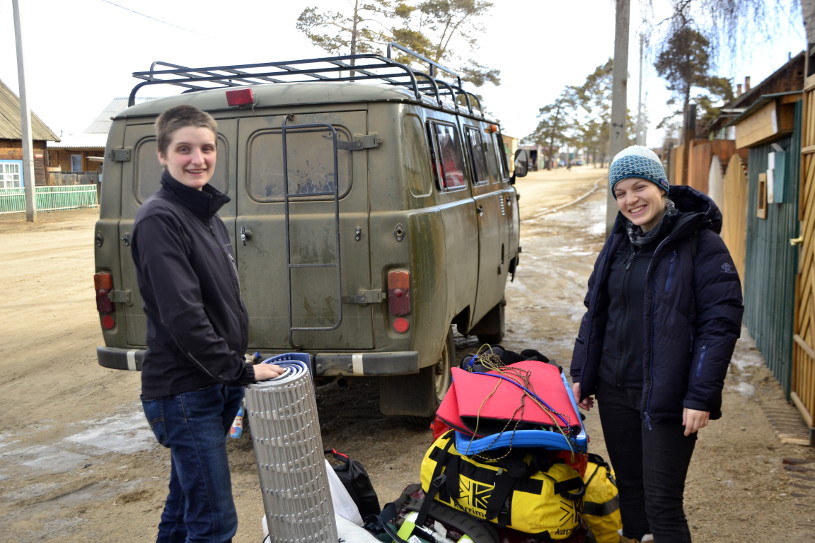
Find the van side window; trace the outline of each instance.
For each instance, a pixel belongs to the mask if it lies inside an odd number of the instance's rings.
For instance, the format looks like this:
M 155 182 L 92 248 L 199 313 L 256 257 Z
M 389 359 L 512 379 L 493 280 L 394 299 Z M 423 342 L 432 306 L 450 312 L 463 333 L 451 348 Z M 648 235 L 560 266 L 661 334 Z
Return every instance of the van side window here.
M 313 125 L 299 129 L 294 127 L 286 129 L 286 168 L 288 175 L 284 172 L 283 132 L 278 128 L 256 132 L 250 139 L 248 147 L 248 190 L 252 198 L 258 201 L 282 201 L 287 192 L 286 181 L 288 179 L 288 195 L 293 196 L 313 195 L 318 198 L 332 198 L 338 185 L 340 196 L 347 192 L 352 178 L 350 154 L 348 150 L 337 149 L 337 168 L 334 172 L 334 133 L 339 141 L 349 141 L 348 135 L 342 130 Z
M 157 141 L 155 137 L 148 137 L 139 141 L 135 147 L 135 156 L 134 189 L 137 201 L 141 204 L 160 187 L 160 180 L 163 170 L 157 158 Z M 228 146 L 225 139 L 219 135 L 217 139 L 217 153 L 220 160 L 216 161 L 215 172 L 209 184 L 222 192 L 227 193 L 228 174 L 227 169 Z
M 447 190 L 465 187 L 464 176 L 464 163 L 458 133 L 454 125 L 432 121 L 428 125 L 431 147 L 431 157 L 433 161 L 433 168 L 437 186 L 442 190 Z
M 501 179 L 507 179 L 510 177 L 507 159 L 507 150 L 504 144 L 503 136 L 497 132 L 492 133 L 493 143 L 493 147 L 497 155 L 498 162 L 501 172 Z
M 481 131 L 474 127 L 465 127 L 465 136 L 467 143 L 473 176 L 473 184 L 480 184 L 487 183 L 491 176 L 494 180 L 497 176 L 497 169 L 493 161 L 492 167 L 488 171 L 486 148 L 485 144 Z

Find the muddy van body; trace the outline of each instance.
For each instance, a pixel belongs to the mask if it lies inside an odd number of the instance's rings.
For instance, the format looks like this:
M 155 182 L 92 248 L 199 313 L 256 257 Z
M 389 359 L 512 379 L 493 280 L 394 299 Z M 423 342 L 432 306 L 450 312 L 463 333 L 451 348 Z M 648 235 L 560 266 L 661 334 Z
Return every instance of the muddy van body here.
M 165 64 L 133 75 L 142 80 L 130 95 L 132 104 L 140 88 L 155 84 L 182 84 L 187 93 L 135 104 L 114 118 L 107 142 L 99 219 L 95 229 L 95 286 L 104 344 L 96 349 L 101 366 L 138 371 L 144 351 L 146 325 L 129 246 L 131 228 L 139 206 L 158 188 L 160 176 L 153 122 L 165 108 L 190 103 L 210 113 L 218 123 L 218 161 L 212 184 L 232 199 L 218 214 L 231 232 L 242 293 L 250 318 L 249 349 L 264 356 L 299 351 L 310 354 L 314 379 L 380 377 L 383 413 L 430 416 L 449 385 L 449 369 L 454 356 L 452 327 L 495 344 L 503 336 L 504 289 L 520 258 L 518 202 L 497 124 L 483 113 L 475 96 L 381 56 L 363 55 L 291 62 L 194 69 Z

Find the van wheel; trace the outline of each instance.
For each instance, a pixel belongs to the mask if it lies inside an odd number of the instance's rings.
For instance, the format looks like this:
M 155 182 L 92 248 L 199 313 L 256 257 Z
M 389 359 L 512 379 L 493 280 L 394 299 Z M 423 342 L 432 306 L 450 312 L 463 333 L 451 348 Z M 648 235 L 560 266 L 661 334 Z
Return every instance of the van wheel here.
M 505 313 L 504 308 L 506 304 L 505 300 L 502 300 L 485 315 L 477 325 L 473 328 L 472 332 L 475 333 L 478 339 L 481 344 L 498 345 L 503 339 L 505 332 Z
M 452 326 L 450 326 L 437 363 L 433 366 L 422 368 L 417 374 L 380 378 L 380 409 L 384 415 L 397 415 L 406 416 L 410 422 L 424 425 L 429 424 L 451 384 L 451 374 L 450 369 L 455 357 L 455 346 Z

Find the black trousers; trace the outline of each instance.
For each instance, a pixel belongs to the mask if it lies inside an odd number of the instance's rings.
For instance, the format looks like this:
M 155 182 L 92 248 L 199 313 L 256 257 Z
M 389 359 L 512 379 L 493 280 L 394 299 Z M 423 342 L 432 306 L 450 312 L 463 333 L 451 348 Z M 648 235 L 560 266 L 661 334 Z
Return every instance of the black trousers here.
M 652 422 L 648 428 L 641 417 L 641 389 L 611 386 L 602 382 L 596 395 L 602 427 L 610 462 L 615 472 L 618 485 L 624 536 L 640 540 L 647 533 L 653 534 L 655 543 L 691 543 L 691 537 L 683 506 L 684 488 L 688 469 L 697 438 L 696 433 L 685 438 L 682 423 Z

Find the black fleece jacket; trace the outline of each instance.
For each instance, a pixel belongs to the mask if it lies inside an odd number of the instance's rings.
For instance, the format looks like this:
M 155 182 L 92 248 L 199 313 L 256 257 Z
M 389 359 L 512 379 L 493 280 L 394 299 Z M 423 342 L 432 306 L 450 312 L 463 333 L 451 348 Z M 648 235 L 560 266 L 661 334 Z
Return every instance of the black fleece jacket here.
M 248 314 L 241 299 L 237 273 L 228 232 L 216 213 L 230 198 L 207 184 L 201 191 L 185 186 L 165 172 L 161 180 L 161 188 L 144 203 L 137 214 L 132 233 L 132 255 L 135 263 L 139 288 L 147 318 L 147 347 L 142 366 L 142 398 L 153 399 L 195 390 L 218 383 L 240 386 L 254 382 L 254 370 L 244 359 L 248 341 Z

